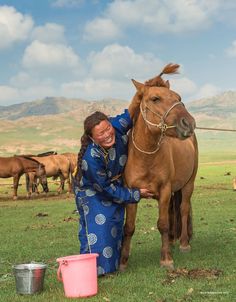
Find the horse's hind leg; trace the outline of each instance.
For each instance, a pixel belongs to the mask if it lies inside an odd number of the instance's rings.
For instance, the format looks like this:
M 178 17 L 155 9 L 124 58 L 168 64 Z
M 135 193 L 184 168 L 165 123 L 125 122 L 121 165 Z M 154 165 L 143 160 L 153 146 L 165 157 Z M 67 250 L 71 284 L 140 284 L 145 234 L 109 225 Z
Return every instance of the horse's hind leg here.
M 191 251 L 190 240 L 192 236 L 192 223 L 191 202 L 191 198 L 193 190 L 193 183 L 190 183 L 185 186 L 182 191 L 181 215 L 182 227 L 180 239 L 180 251 L 185 252 Z
M 123 272 L 126 268 L 128 264 L 128 260 L 130 253 L 131 244 L 131 240 L 135 230 L 135 224 L 137 209 L 137 204 L 128 204 L 126 207 L 126 219 L 124 229 L 124 235 L 122 244 L 121 255 L 119 270 Z

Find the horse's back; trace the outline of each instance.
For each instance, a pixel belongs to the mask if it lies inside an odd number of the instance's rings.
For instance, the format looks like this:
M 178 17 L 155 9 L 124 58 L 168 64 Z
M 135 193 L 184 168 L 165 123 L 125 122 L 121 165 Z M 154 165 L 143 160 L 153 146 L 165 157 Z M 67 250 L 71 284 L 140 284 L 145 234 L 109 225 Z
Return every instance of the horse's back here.
M 18 157 L 0 157 L 0 177 L 2 178 L 6 178 L 11 177 L 22 172 L 23 168 L 23 167 Z

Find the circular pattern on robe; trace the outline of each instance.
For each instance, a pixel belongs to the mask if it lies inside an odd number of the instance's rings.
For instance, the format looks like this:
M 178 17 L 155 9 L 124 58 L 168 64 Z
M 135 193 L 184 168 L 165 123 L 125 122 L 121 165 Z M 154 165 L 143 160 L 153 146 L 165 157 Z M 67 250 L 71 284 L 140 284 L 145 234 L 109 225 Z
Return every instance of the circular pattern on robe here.
M 122 127 L 126 128 L 128 125 L 127 119 L 126 121 L 124 118 L 120 118 L 119 120 L 119 124 L 120 123 Z
M 112 172 L 111 171 L 107 171 L 108 177 L 111 177 L 112 176 Z
M 102 253 L 105 258 L 111 258 L 113 254 L 113 249 L 110 247 L 108 246 L 104 248 Z
M 89 189 L 88 188 L 85 192 L 86 196 L 89 196 L 90 197 L 95 195 L 96 193 L 96 191 Z
M 116 191 L 116 188 L 114 184 L 111 184 L 110 186 L 113 191 Z
M 140 195 L 139 191 L 134 191 L 134 197 L 135 201 L 139 201 L 140 197 Z
M 95 217 L 95 222 L 99 225 L 103 225 L 106 221 L 106 217 L 102 214 L 97 214 Z
M 80 186 L 82 187 L 84 185 L 83 180 L 83 175 L 80 180 Z
M 115 226 L 113 226 L 111 230 L 111 234 L 113 238 L 116 238 L 117 236 L 117 227 Z
M 89 234 L 88 235 L 88 241 L 89 245 L 93 245 L 97 242 L 97 238 L 96 234 L 92 233 L 91 233 Z
M 117 198 L 114 198 L 114 202 L 119 204 L 123 203 L 123 201 Z
M 89 211 L 89 207 L 87 205 L 83 205 L 83 207 L 84 215 L 88 215 Z
M 97 157 L 99 158 L 100 156 L 99 152 L 94 148 L 92 148 L 90 152 L 92 157 L 94 158 Z
M 119 164 L 123 167 L 126 163 L 127 159 L 127 155 L 122 155 L 119 159 Z
M 97 274 L 100 275 L 104 275 L 105 273 L 105 271 L 103 267 L 99 266 L 98 266 L 97 270 Z
M 109 159 L 113 161 L 114 159 L 115 161 L 116 156 L 116 152 L 115 148 L 110 148 L 108 151 L 109 155 Z
M 88 165 L 87 161 L 83 159 L 82 162 L 81 166 L 82 170 L 87 171 L 88 169 Z
M 102 206 L 109 207 L 113 204 L 112 203 L 111 201 L 102 201 L 101 203 L 104 205 Z
M 96 183 L 93 184 L 94 189 L 98 191 L 98 192 L 102 192 L 104 190 Z
M 120 250 L 122 245 L 121 241 L 120 239 L 117 243 L 117 249 Z
M 99 170 L 95 173 L 99 176 L 104 177 L 106 176 L 106 172 L 102 170 Z
M 120 220 L 120 212 L 118 211 L 117 210 L 114 214 L 114 218 L 117 220 Z
M 126 135 L 124 135 L 121 137 L 124 144 L 126 145 L 128 142 L 128 136 Z

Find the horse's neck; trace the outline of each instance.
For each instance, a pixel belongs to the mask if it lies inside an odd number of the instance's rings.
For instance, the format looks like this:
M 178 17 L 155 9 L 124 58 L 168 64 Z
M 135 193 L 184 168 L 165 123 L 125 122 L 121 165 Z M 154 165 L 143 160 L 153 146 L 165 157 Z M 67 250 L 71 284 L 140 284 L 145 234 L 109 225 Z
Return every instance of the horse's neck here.
M 145 122 L 143 118 L 140 114 L 134 126 L 133 132 L 133 136 L 134 142 L 139 148 L 145 151 L 152 151 L 157 149 L 157 145 L 160 138 L 160 135 L 154 135 L 150 130 Z
M 22 162 L 24 168 L 26 172 L 33 172 L 38 168 L 38 164 L 35 162 L 27 159 L 23 159 Z

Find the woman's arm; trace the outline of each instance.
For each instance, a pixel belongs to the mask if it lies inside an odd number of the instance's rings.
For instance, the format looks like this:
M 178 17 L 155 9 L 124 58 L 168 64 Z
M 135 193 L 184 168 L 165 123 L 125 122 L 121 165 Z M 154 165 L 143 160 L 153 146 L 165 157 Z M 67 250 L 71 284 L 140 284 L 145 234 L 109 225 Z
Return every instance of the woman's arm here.
M 90 180 L 93 185 L 93 189 L 97 191 L 99 194 L 103 195 L 107 198 L 114 202 L 120 203 L 124 202 L 125 203 L 138 203 L 141 197 L 140 194 L 140 190 L 136 188 L 128 188 L 121 185 L 117 182 L 112 182 L 110 177 L 109 179 L 106 169 L 105 164 L 103 164 L 101 158 L 91 158 L 87 161 L 88 167 L 86 172 L 85 170 L 85 177 Z

